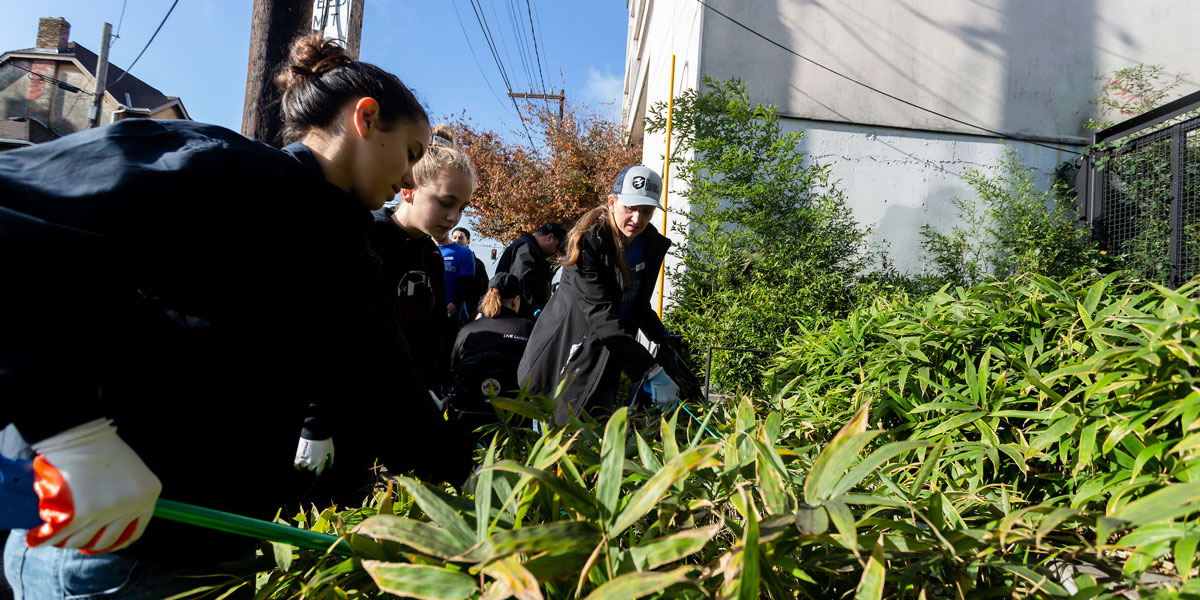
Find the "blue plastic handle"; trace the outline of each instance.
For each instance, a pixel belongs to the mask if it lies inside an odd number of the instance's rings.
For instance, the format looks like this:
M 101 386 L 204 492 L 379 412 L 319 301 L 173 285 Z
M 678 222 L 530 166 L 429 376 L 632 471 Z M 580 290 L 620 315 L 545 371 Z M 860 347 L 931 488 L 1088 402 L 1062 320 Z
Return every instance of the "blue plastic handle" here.
M 43 524 L 38 512 L 38 498 L 33 488 L 34 476 L 32 460 L 22 459 L 11 459 L 0 455 L 0 529 L 30 529 Z

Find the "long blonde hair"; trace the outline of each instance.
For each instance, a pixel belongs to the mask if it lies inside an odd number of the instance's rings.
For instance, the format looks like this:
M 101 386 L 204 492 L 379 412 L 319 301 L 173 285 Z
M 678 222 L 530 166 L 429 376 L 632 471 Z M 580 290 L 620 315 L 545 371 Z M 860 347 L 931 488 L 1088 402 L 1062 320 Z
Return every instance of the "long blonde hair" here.
M 574 225 L 567 236 L 567 240 L 565 257 L 561 261 L 562 266 L 570 266 L 576 264 L 580 257 L 581 250 L 580 245 L 582 237 L 594 229 L 599 228 L 603 236 L 606 232 L 610 237 L 617 254 L 616 259 L 622 275 L 622 289 L 628 291 L 632 286 L 632 277 L 625 262 L 625 253 L 621 250 L 623 246 L 623 239 L 615 223 L 614 216 L 606 203 L 591 210 L 583 215 Z

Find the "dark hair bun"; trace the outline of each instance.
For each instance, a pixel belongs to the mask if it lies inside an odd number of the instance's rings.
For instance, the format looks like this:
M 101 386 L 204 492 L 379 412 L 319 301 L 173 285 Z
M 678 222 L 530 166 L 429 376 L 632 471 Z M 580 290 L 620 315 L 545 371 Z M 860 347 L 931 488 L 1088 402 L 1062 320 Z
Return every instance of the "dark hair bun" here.
M 282 67 L 276 81 L 281 90 L 285 92 L 292 87 L 312 80 L 333 69 L 351 64 L 355 61 L 345 53 L 344 48 L 335 40 L 325 40 L 318 33 L 297 38 L 291 45 L 288 59 Z

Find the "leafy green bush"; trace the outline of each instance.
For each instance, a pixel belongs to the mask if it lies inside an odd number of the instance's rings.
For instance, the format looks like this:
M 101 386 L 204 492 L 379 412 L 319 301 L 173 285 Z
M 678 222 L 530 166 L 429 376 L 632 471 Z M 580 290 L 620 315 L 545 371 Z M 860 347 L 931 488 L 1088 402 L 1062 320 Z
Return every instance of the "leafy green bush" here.
M 773 350 L 789 331 L 794 331 L 797 319 L 823 314 L 843 314 L 852 306 L 854 285 L 862 263 L 863 233 L 855 224 L 841 192 L 829 180 L 828 168 L 807 163 L 798 146 L 802 133 L 783 133 L 774 107 L 752 103 L 744 83 L 705 78 L 703 94 L 691 89 L 675 99 L 672 132 L 675 175 L 688 185 L 681 193 L 689 202 L 686 218 L 677 220 L 675 228 L 685 240 L 673 250 L 680 264 L 669 272 L 674 289 L 666 324 L 691 342 L 698 357 L 710 346 L 752 347 Z M 726 389 L 754 389 L 762 361 L 749 354 L 723 353 L 714 358 L 713 383 Z M 666 130 L 666 103 L 652 107 L 645 126 L 651 133 Z
M 989 277 L 1008 278 L 1023 273 L 1038 273 L 1054 278 L 1064 278 L 1082 269 L 1096 267 L 1098 258 L 1085 229 L 1078 226 L 1078 214 L 1067 194 L 1061 193 L 1066 186 L 1062 181 L 1046 190 L 1039 189 L 1033 178 L 1033 171 L 1023 164 L 1014 149 L 1008 148 L 994 177 L 974 168 L 967 168 L 963 178 L 976 194 L 976 198 L 956 198 L 953 202 L 962 225 L 953 227 L 949 233 L 942 233 L 927 225 L 921 227 L 922 246 L 932 261 L 934 273 L 948 283 L 958 286 L 975 284 Z
M 620 409 L 604 425 L 585 417 L 541 434 L 504 426 L 497 428 L 472 491 L 462 494 L 403 478 L 360 510 L 304 515 L 300 524 L 344 534 L 358 557 L 346 558 L 278 545 L 265 551 L 279 567 L 259 577 L 258 598 L 372 598 L 395 594 L 421 598 L 872 598 L 1125 598 L 1127 592 L 1160 599 L 1200 597 L 1195 558 L 1200 534 L 1200 392 L 1195 372 L 1200 356 L 1200 302 L 1187 296 L 1194 292 L 1107 280 L 1056 282 L 1034 275 L 944 292 L 922 300 L 884 299 L 803 334 L 776 359 L 776 373 L 788 383 L 769 399 L 691 407 L 668 418 Z M 545 420 L 551 403 L 542 397 L 497 403 L 514 414 Z

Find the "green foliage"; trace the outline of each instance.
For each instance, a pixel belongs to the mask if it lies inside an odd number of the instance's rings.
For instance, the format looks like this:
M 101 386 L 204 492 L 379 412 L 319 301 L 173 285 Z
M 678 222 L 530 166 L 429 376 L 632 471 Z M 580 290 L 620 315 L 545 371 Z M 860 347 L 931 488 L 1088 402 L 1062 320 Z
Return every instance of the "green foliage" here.
M 703 93 L 690 89 L 674 101 L 672 165 L 676 176 L 688 185 L 681 193 L 688 201 L 687 218 L 677 220 L 676 229 L 685 241 L 673 250 L 680 264 L 670 271 L 673 306 L 667 316 L 668 326 L 689 340 L 699 356 L 709 346 L 749 347 L 773 350 L 800 318 L 847 311 L 852 304 L 854 283 L 862 263 L 863 233 L 854 222 L 842 194 L 830 180 L 828 168 L 808 163 L 799 148 L 802 133 L 784 133 L 773 106 L 752 103 L 744 83 L 705 78 Z M 761 360 L 749 354 L 723 353 L 715 357 L 712 377 L 716 387 L 753 389 Z M 652 108 L 645 124 L 648 132 L 666 131 L 667 105 L 662 102 Z
M 1179 73 L 1173 76 L 1167 75 L 1163 66 L 1139 64 L 1117 70 L 1107 77 L 1101 91 L 1101 96 L 1092 100 L 1100 105 L 1102 114 L 1106 116 L 1113 115 L 1123 117 L 1134 116 L 1155 108 L 1165 101 L 1169 93 L 1183 83 L 1186 79 L 1188 73 Z M 1114 121 L 1090 119 L 1084 124 L 1084 128 L 1099 131 L 1112 126 Z
M 345 535 L 359 557 L 350 560 L 311 550 L 275 551 L 279 567 L 259 577 L 258 598 L 377 598 L 389 593 L 421 598 L 914 598 L 1122 598 L 1133 591 L 1145 598 L 1196 598 L 1195 569 L 1200 533 L 1200 384 L 1194 372 L 1200 357 L 1200 301 L 1191 298 L 1200 282 L 1179 291 L 1115 279 L 1057 282 L 1038 275 L 911 299 L 886 299 L 804 332 L 775 358 L 781 389 L 763 400 L 690 407 L 668 417 L 620 409 L 604 424 L 586 417 L 534 436 L 497 428 L 472 491 L 460 494 L 404 477 L 361 510 L 300 515 L 301 525 Z M 547 400 L 533 397 L 505 403 L 519 415 L 546 418 Z
M 963 178 L 978 196 L 968 199 L 956 198 L 953 202 L 962 225 L 953 227 L 949 233 L 940 233 L 928 224 L 921 228 L 922 246 L 932 263 L 934 273 L 945 282 L 958 286 L 975 284 L 989 277 L 1008 278 L 1024 273 L 1037 273 L 1060 279 L 1080 270 L 1098 267 L 1098 256 L 1088 239 L 1086 230 L 1077 226 L 1078 214 L 1062 189 L 1066 184 L 1057 183 L 1048 190 L 1040 190 L 1033 177 L 1033 171 L 1024 165 L 1015 151 L 1009 147 L 994 176 L 973 168 L 967 168 Z

